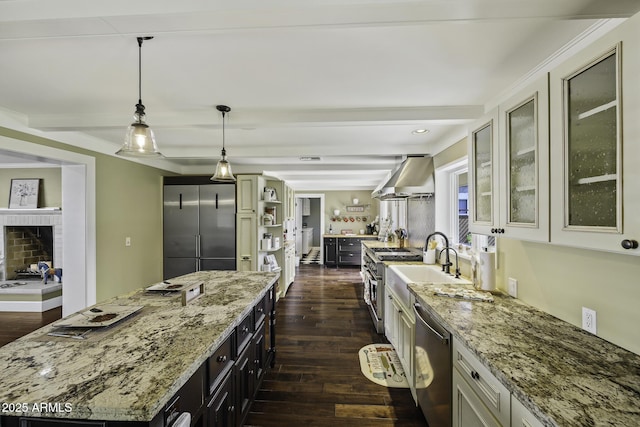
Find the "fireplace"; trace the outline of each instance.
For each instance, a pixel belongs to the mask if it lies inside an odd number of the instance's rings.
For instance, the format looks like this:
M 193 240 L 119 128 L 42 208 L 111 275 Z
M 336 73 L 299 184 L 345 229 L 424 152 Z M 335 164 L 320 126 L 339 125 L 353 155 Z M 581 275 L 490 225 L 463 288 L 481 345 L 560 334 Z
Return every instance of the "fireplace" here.
M 23 271 L 39 261 L 51 261 L 53 267 L 62 267 L 62 217 L 60 209 L 56 211 L 48 210 L 15 212 L 8 210 L 0 210 L 0 242 L 4 243 L 0 249 L 0 280 L 14 280 L 18 278 L 26 278 L 28 272 Z M 37 278 L 41 277 L 36 269 Z M 20 270 L 22 275 L 15 272 Z
M 47 262 L 52 267 L 55 261 L 53 257 L 53 226 L 7 226 L 4 231 L 6 252 L 5 261 L 6 279 L 9 280 L 29 278 L 40 278 L 37 265 L 41 261 Z

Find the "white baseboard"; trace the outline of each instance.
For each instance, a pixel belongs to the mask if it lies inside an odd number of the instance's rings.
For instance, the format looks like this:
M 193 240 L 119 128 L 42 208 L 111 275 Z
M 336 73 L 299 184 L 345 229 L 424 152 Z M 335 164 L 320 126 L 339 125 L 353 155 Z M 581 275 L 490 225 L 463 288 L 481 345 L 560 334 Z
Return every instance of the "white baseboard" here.
M 41 301 L 0 301 L 0 311 L 23 312 L 44 312 L 62 305 L 62 296 L 58 296 L 53 298 Z

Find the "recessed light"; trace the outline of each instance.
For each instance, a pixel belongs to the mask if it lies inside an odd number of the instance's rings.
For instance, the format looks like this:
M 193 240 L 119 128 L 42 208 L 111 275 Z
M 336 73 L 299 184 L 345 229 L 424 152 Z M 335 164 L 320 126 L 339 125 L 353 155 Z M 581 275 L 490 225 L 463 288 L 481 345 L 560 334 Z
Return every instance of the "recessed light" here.
M 416 134 L 414 135 L 420 134 L 427 133 L 430 131 L 427 129 L 417 129 L 413 131 L 412 130 L 412 134 Z

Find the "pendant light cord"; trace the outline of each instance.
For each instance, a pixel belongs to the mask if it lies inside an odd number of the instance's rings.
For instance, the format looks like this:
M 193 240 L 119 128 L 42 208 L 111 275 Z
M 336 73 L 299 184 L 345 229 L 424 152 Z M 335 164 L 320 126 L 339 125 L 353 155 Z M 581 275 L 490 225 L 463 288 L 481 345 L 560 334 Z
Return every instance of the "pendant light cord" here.
M 137 41 L 138 39 L 139 51 L 139 104 L 142 104 L 141 95 L 141 50 L 143 42 L 143 38 L 138 36 Z

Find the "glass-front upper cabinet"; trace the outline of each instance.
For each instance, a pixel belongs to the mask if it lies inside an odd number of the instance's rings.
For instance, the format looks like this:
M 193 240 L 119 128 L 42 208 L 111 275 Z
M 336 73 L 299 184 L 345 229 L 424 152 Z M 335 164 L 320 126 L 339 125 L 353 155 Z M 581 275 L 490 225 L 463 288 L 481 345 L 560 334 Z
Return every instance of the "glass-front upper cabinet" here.
M 501 167 L 500 180 L 500 208 L 501 226 L 506 236 L 528 240 L 549 242 L 549 180 L 548 83 L 548 76 L 544 76 L 506 101 L 500 104 L 500 163 Z
M 497 109 L 477 121 L 469 132 L 469 142 L 470 176 L 469 209 L 470 217 L 469 232 L 483 234 L 494 234 L 498 225 L 497 211 L 498 207 L 498 197 L 495 191 L 498 183 L 498 175 L 496 167 L 498 162 L 497 137 Z
M 640 86 L 637 80 L 640 70 L 638 17 L 633 17 L 550 73 L 551 103 L 551 190 L 552 196 L 551 241 L 557 243 L 623 253 L 640 255 L 637 242 L 640 238 L 640 221 L 638 211 L 640 205 L 638 160 L 640 153 Z

